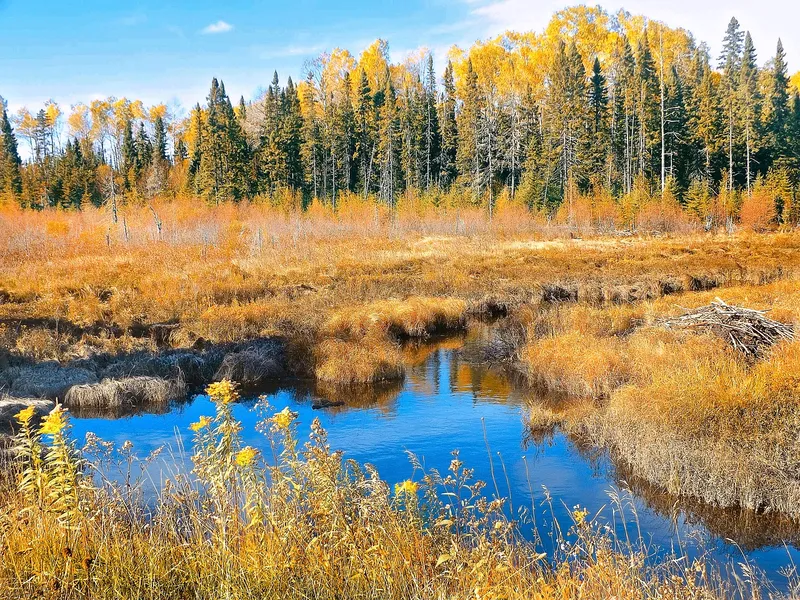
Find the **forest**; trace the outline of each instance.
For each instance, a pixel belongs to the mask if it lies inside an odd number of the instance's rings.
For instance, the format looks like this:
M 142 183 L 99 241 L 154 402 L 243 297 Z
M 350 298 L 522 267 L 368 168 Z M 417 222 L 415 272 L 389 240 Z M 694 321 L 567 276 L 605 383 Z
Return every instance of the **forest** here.
M 655 203 L 707 228 L 743 221 L 757 228 L 800 222 L 800 73 L 791 78 L 782 43 L 758 53 L 748 32 L 732 17 L 718 57 L 688 31 L 624 12 L 610 14 L 600 8 L 574 7 L 557 12 L 542 32 L 510 32 L 463 49 L 454 46 L 445 60 L 421 49 L 398 64 L 390 63 L 388 42 L 378 39 L 357 57 L 339 47 L 307 62 L 298 82 L 275 74 L 265 91 L 250 101 L 231 99 L 222 80 L 213 79 L 206 101 L 187 112 L 174 105 L 145 106 L 141 101 L 115 97 L 63 107 L 54 102 L 9 113 L 3 102 L 0 154 L 0 197 L 27 208 L 109 206 L 116 212 L 120 204 L 179 197 L 203 199 L 208 202 L 260 200 L 301 209 L 316 200 L 335 209 L 342 198 L 357 197 L 392 207 L 411 195 L 431 205 L 484 207 L 490 218 L 499 201 L 514 202 L 545 215 L 572 221 L 579 206 L 588 206 L 597 224 L 634 229 L 645 206 Z M 440 77 L 435 58 L 446 64 Z

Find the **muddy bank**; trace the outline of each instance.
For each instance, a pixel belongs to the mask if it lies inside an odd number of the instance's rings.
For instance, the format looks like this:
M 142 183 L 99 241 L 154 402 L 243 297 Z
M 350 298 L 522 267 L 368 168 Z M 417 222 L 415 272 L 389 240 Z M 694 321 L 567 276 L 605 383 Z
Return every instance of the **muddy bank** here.
M 146 405 L 168 407 L 171 402 L 181 399 L 212 381 L 230 379 L 249 389 L 287 374 L 286 345 L 282 339 L 266 338 L 239 344 L 209 345 L 202 349 L 172 350 L 159 353 L 142 352 L 116 356 L 104 354 L 62 363 L 51 361 L 36 363 L 15 356 L 0 374 L 0 431 L 10 431 L 13 427 L 14 415 L 27 406 L 35 406 L 37 411 L 48 412 L 57 401 L 76 412 L 113 411 L 124 414 Z

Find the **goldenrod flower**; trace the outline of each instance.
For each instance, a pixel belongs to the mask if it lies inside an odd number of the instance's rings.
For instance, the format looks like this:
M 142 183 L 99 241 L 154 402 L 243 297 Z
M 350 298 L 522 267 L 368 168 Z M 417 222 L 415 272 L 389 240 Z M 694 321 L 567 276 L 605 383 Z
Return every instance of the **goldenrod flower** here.
M 45 434 L 54 435 L 59 433 L 66 425 L 65 410 L 58 404 L 49 414 L 46 418 L 40 430 L 40 434 Z
M 589 513 L 588 509 L 582 509 L 577 505 L 572 512 L 572 516 L 574 520 L 576 525 L 580 526 L 584 524 Z
M 255 448 L 248 446 L 241 450 L 237 453 L 235 458 L 236 462 L 239 466 L 244 467 L 250 466 L 254 463 L 257 456 L 258 452 Z
M 280 429 L 287 429 L 291 424 L 297 416 L 297 413 L 291 412 L 287 406 L 281 411 L 277 413 L 272 417 L 271 421 Z
M 406 480 L 401 483 L 395 484 L 395 494 L 398 495 L 404 494 L 405 495 L 416 495 L 419 488 L 419 486 L 417 483 L 410 480 Z
M 27 425 L 32 418 L 35 412 L 35 408 L 33 406 L 29 406 L 21 411 L 15 415 L 16 420 L 22 425 Z
M 194 432 L 197 432 L 209 426 L 212 421 L 212 418 L 207 416 L 201 416 L 199 421 L 194 423 L 190 424 L 189 428 Z
M 208 394 L 212 401 L 224 404 L 228 404 L 234 402 L 239 399 L 239 394 L 234 383 L 229 380 L 224 380 L 222 381 L 210 384 L 206 389 L 206 393 Z

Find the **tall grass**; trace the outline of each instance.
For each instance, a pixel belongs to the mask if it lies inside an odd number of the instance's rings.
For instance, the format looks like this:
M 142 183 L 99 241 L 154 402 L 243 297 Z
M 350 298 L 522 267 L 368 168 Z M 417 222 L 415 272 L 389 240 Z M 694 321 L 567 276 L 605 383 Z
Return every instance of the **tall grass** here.
M 550 391 L 573 396 L 566 406 L 590 406 L 591 410 L 565 410 L 563 405 L 536 407 L 533 423 L 538 430 L 557 424 L 594 445 L 607 449 L 625 471 L 675 496 L 690 497 L 717 506 L 779 512 L 800 519 L 800 388 L 796 374 L 800 365 L 800 341 L 779 343 L 764 359 L 754 362 L 739 354 L 724 338 L 663 329 L 656 324 L 658 318 L 709 302 L 717 293 L 730 302 L 758 308 L 773 308 L 771 316 L 792 323 L 800 323 L 800 289 L 794 279 L 761 286 L 748 285 L 709 292 L 689 292 L 669 300 L 661 299 L 635 306 L 598 308 L 579 305 L 558 308 L 527 317 L 528 340 L 519 352 L 520 363 L 531 382 Z
M 80 452 L 70 439 L 68 414 L 59 407 L 38 427 L 27 410 L 18 416 L 22 429 L 16 440 L 15 481 L 3 481 L 0 507 L 0 588 L 6 598 L 48 597 L 53 598 L 422 598 L 720 598 L 725 590 L 704 563 L 678 561 L 653 564 L 642 547 L 627 545 L 606 535 L 585 509 L 575 508 L 571 529 L 558 532 L 557 554 L 548 556 L 520 538 L 514 521 L 508 519 L 502 498 L 489 499 L 455 453 L 447 474 L 414 472 L 414 477 L 390 488 L 372 467 L 355 463 L 329 447 L 326 433 L 315 420 L 305 444 L 297 438 L 296 415 L 287 409 L 269 412 L 262 425 L 269 450 L 267 456 L 241 442 L 241 425 L 232 418 L 231 405 L 239 395 L 233 385 L 225 380 L 208 387 L 217 411 L 193 424 L 192 472 L 170 476 L 152 504 L 145 504 L 136 481 L 126 477 L 120 484 L 102 478 L 104 460 L 114 453 L 109 445 L 94 439 Z M 132 462 L 129 447 L 121 448 L 123 469 Z

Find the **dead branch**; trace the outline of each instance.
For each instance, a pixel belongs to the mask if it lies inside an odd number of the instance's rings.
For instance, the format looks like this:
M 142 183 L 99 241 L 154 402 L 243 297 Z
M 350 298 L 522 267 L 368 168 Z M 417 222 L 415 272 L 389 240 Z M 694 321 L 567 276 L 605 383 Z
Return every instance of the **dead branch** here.
M 698 329 L 708 331 L 727 339 L 735 349 L 752 358 L 759 358 L 772 346 L 782 340 L 794 340 L 794 327 L 771 319 L 765 316 L 768 311 L 762 311 L 729 305 L 717 297 L 710 305 L 691 310 L 686 309 L 683 315 L 661 320 L 660 324 L 667 328 L 679 328 Z

